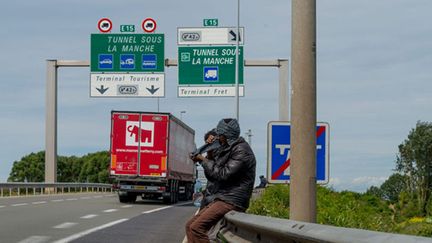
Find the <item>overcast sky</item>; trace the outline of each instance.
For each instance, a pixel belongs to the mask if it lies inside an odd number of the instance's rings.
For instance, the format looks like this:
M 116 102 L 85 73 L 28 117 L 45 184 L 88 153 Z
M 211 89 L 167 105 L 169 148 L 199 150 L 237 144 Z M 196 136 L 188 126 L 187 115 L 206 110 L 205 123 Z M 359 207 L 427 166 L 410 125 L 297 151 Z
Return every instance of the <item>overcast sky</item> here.
M 371 185 L 378 185 L 394 172 L 397 148 L 418 121 L 432 121 L 432 14 L 432 1 L 428 0 L 327 0 L 317 2 L 317 54 L 318 120 L 330 123 L 330 177 L 333 188 L 363 191 Z M 0 181 L 6 181 L 13 162 L 30 153 L 45 150 L 45 105 L 46 59 L 90 60 L 90 33 L 97 33 L 97 21 L 103 17 L 110 17 L 114 25 L 113 32 L 119 32 L 119 24 L 135 24 L 139 34 L 141 20 L 152 16 L 157 22 L 157 33 L 165 33 L 165 58 L 177 58 L 176 27 L 201 27 L 204 18 L 218 18 L 220 26 L 236 26 L 236 1 L 221 0 L 217 1 L 199 0 L 167 1 L 53 1 L 16 1 L 3 1 L 0 10 L 0 27 L 2 31 L 0 42 L 0 111 Z M 157 100 L 149 98 L 89 98 L 89 68 L 63 68 L 59 71 L 58 102 L 58 154 L 63 155 L 80 155 L 109 149 L 110 110 L 157 111 Z M 262 1 L 254 0 L 242 0 L 240 25 L 245 27 L 244 59 L 290 59 L 291 47 L 291 1 L 283 0 Z M 267 149 L 267 122 L 278 120 L 278 70 L 274 68 L 245 68 L 245 97 L 240 100 L 240 121 L 243 135 L 249 129 L 253 130 L 252 145 L 257 157 L 257 175 L 266 173 Z M 221 118 L 235 116 L 235 98 L 177 98 L 177 67 L 166 68 L 165 98 L 160 98 L 160 110 L 180 117 L 180 111 L 186 111 L 182 119 L 196 131 L 196 143 L 200 145 L 204 133 L 215 126 Z

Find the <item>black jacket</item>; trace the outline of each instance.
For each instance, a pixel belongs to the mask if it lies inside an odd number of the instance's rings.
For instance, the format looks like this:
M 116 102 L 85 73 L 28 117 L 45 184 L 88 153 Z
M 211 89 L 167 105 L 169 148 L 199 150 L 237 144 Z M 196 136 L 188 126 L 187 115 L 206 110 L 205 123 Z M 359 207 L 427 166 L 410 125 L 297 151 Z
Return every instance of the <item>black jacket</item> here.
M 256 164 L 255 157 L 252 150 L 247 142 L 241 137 L 229 146 L 220 149 L 216 154 L 214 160 L 210 160 L 202 163 L 205 175 L 208 180 L 212 182 L 211 194 L 216 198 L 239 207 L 245 210 L 249 205 L 249 201 L 251 197 L 254 184 Z

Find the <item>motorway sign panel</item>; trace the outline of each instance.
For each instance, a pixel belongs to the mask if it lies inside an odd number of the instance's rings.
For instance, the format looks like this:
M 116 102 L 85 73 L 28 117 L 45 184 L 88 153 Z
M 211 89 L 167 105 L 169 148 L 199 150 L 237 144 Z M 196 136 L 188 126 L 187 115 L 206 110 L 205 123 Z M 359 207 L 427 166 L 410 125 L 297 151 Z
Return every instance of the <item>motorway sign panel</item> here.
M 268 127 L 268 150 L 267 177 L 270 183 L 289 183 L 290 179 L 290 169 L 291 159 L 290 155 L 291 141 L 290 134 L 291 136 L 291 124 L 288 122 L 275 121 L 273 122 L 269 122 Z M 317 123 L 317 158 L 316 173 L 317 183 L 322 184 L 328 183 L 329 179 L 329 123 Z
M 91 73 L 90 94 L 91 97 L 160 97 L 164 97 L 165 75 L 162 73 Z
M 242 26 L 240 29 L 240 34 L 236 33 L 238 32 L 236 27 L 225 27 L 203 28 L 185 28 L 181 27 L 183 28 L 178 28 L 178 36 L 177 40 L 179 45 L 235 45 L 237 42 L 237 37 L 240 36 L 239 42 L 240 46 L 244 44 L 244 29 Z
M 135 25 L 120 25 L 120 32 L 127 32 L 134 33 L 135 31 Z
M 203 22 L 203 26 L 215 27 L 218 26 L 218 19 L 214 18 L 215 19 L 204 19 Z
M 164 72 L 164 34 L 141 34 L 123 33 L 121 34 L 91 34 L 91 55 L 90 68 L 91 72 L 110 72 L 129 73 L 133 72 L 137 73 L 160 72 Z
M 231 85 L 235 84 L 235 50 L 236 50 L 235 46 L 201 46 L 185 47 L 179 46 L 178 49 L 179 85 L 219 85 L 224 84 Z M 239 47 L 239 64 L 239 84 L 243 84 L 243 65 L 244 61 L 243 56 L 243 47 Z

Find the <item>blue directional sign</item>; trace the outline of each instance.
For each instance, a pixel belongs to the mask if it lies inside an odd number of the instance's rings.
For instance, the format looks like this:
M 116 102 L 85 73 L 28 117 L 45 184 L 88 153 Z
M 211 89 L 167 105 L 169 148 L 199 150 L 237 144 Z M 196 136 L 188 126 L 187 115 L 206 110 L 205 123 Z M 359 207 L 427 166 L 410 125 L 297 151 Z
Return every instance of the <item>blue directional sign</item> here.
M 142 57 L 142 69 L 145 70 L 156 69 L 157 67 L 157 55 L 155 54 L 143 54 Z
M 270 183 L 289 183 L 290 179 L 290 170 L 291 158 L 290 154 L 291 144 L 291 124 L 287 122 L 274 121 L 276 122 L 269 122 L 268 127 L 268 162 L 267 177 Z M 318 184 L 326 184 L 329 180 L 329 123 L 317 123 L 317 153 L 316 176 Z
M 120 69 L 135 69 L 135 55 L 133 54 L 121 54 L 120 57 Z
M 204 82 L 217 82 L 218 80 L 218 74 L 219 68 L 217 66 L 211 67 L 204 66 Z
M 101 69 L 113 69 L 113 55 L 111 54 L 99 54 L 98 57 L 98 68 Z

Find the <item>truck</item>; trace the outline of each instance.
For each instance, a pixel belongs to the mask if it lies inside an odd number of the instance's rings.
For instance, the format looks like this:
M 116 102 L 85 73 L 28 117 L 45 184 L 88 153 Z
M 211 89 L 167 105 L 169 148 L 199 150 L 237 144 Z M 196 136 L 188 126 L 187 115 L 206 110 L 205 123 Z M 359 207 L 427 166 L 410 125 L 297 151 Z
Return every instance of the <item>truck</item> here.
M 139 195 L 144 199 L 158 199 L 170 204 L 183 200 L 188 200 L 192 199 L 196 177 L 196 165 L 190 158 L 189 154 L 197 148 L 194 141 L 195 131 L 170 113 L 127 111 L 111 111 L 111 140 L 110 151 L 111 155 L 110 172 L 110 178 L 115 180 L 115 187 L 118 191 L 118 195 L 120 203 L 133 203 Z

